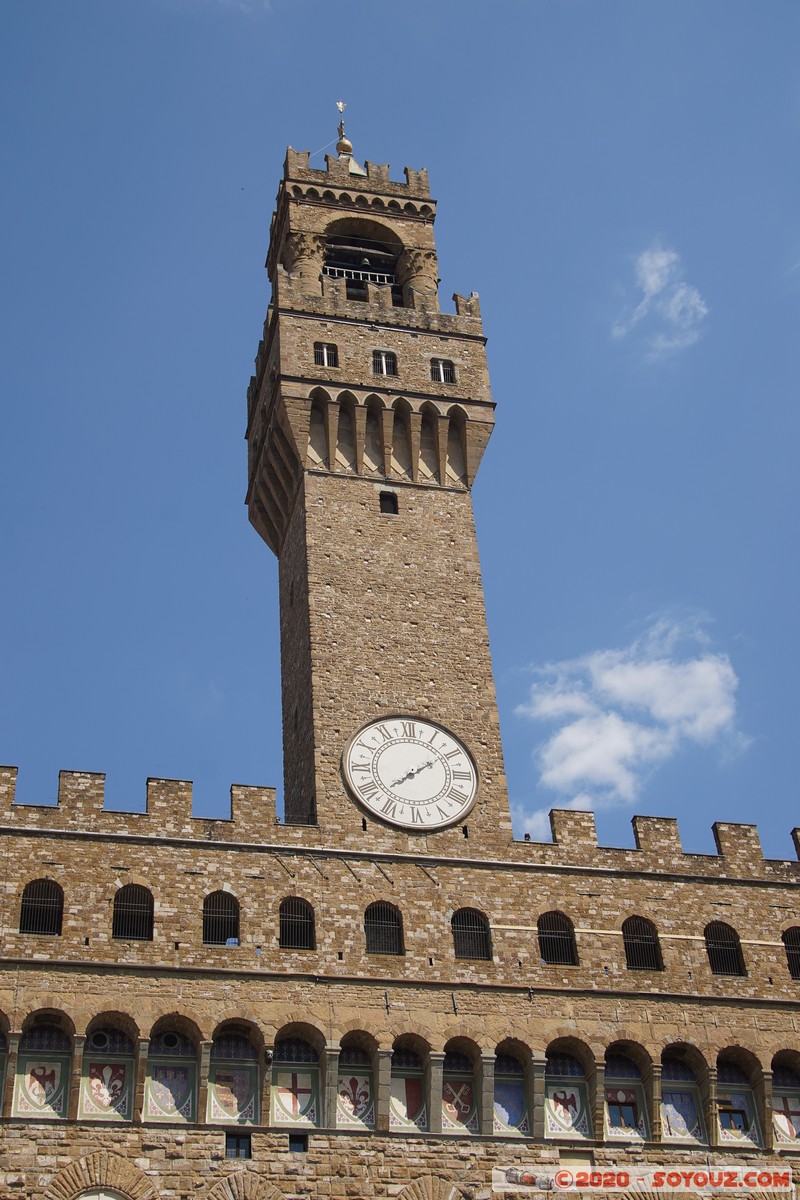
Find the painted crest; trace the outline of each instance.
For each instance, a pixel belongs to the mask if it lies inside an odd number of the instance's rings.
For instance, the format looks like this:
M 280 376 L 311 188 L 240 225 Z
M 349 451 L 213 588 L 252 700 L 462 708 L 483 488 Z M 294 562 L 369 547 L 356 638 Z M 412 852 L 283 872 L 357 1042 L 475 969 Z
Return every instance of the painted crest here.
M 689 1091 L 662 1091 L 662 1129 L 664 1138 L 678 1138 L 695 1141 L 703 1140 L 703 1130 L 694 1093 Z
M 315 1125 L 317 1121 L 316 1100 L 316 1076 L 309 1072 L 287 1071 L 277 1071 L 275 1075 L 273 1091 L 274 1099 L 274 1118 L 276 1123 L 307 1124 Z
M 521 1134 L 529 1134 L 529 1126 L 524 1086 L 522 1080 L 514 1079 L 512 1080 L 496 1080 L 494 1091 L 494 1131 L 499 1134 L 511 1131 Z
M 442 1087 L 442 1128 L 450 1130 L 465 1130 L 471 1132 L 479 1132 L 479 1126 L 472 1078 L 445 1078 Z
M 584 1086 L 570 1080 L 547 1085 L 545 1110 L 546 1118 L 546 1133 L 551 1136 L 567 1136 L 579 1138 L 589 1138 L 593 1136 L 589 1126 Z
M 773 1121 L 777 1140 L 783 1143 L 794 1143 L 800 1136 L 800 1094 L 773 1094 Z
M 192 1121 L 194 1104 L 192 1069 L 189 1065 L 161 1064 L 156 1063 L 152 1065 L 148 1081 L 146 1105 L 146 1114 L 149 1119 L 172 1119 L 181 1118 Z
M 418 1077 L 393 1077 L 391 1081 L 390 1116 L 390 1128 L 407 1128 L 414 1127 L 424 1130 L 427 1126 L 427 1117 L 423 1093 L 422 1079 Z
M 110 1116 L 114 1114 L 124 1117 L 128 1115 L 128 1069 L 125 1063 L 113 1062 L 90 1061 L 82 1088 L 82 1106 L 86 1115 Z
M 64 1108 L 63 1065 L 60 1061 L 38 1061 L 28 1060 L 24 1070 L 18 1077 L 15 1109 L 18 1115 L 35 1114 L 53 1116 L 62 1116 Z
M 371 1128 L 374 1124 L 374 1107 L 372 1096 L 371 1077 L 367 1075 L 340 1075 L 338 1079 L 337 1114 L 337 1123 L 347 1125 L 359 1125 Z
M 251 1072 L 249 1068 L 217 1067 L 210 1091 L 210 1106 L 212 1119 L 223 1120 L 234 1118 L 239 1121 L 250 1121 L 255 1119 L 255 1098 Z

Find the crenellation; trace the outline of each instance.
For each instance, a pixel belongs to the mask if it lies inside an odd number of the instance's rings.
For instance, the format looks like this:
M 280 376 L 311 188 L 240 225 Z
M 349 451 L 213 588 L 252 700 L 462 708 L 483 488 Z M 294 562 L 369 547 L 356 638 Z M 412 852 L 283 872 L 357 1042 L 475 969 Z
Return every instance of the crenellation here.
M 553 840 L 555 844 L 571 851 L 578 848 L 583 849 L 597 850 L 598 844 L 594 813 L 589 811 L 558 809 L 551 809 L 549 816 Z
M 683 853 L 677 819 L 635 815 L 632 820 L 636 849 L 656 858 L 661 866 L 680 861 Z
M 712 830 L 718 853 L 740 866 L 746 866 L 753 870 L 757 869 L 764 859 L 757 827 L 752 824 L 724 822 L 713 823 Z

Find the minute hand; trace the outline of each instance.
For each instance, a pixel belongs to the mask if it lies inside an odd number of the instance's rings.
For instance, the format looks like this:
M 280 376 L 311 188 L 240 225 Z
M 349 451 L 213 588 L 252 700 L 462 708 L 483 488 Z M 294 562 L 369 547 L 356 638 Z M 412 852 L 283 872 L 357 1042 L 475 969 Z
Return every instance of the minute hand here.
M 424 770 L 434 765 L 435 760 L 430 760 L 417 768 L 410 771 L 402 778 L 393 782 L 391 786 L 395 787 L 413 778 Z

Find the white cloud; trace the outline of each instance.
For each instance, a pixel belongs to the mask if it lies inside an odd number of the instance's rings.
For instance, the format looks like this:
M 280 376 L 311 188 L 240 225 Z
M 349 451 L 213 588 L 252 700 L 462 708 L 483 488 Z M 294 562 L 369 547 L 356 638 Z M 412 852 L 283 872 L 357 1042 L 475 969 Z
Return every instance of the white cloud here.
M 520 715 L 557 726 L 535 750 L 541 786 L 554 792 L 554 807 L 604 808 L 631 803 L 637 799 L 649 774 L 689 744 L 732 751 L 744 749 L 748 741 L 736 729 L 736 691 L 739 680 L 727 655 L 711 651 L 703 621 L 695 617 L 679 620 L 662 617 L 652 619 L 644 634 L 622 649 L 607 649 L 537 668 L 528 701 L 516 710 Z M 529 813 L 519 804 L 513 813 L 518 827 L 536 837 L 545 836 L 549 826 L 546 808 Z
M 676 251 L 662 246 L 657 242 L 637 256 L 635 264 L 636 285 L 642 296 L 630 314 L 616 321 L 612 327 L 612 335 L 618 339 L 626 338 L 641 322 L 645 347 L 650 359 L 659 359 L 689 346 L 698 340 L 709 309 L 698 289 L 684 280 L 680 257 Z

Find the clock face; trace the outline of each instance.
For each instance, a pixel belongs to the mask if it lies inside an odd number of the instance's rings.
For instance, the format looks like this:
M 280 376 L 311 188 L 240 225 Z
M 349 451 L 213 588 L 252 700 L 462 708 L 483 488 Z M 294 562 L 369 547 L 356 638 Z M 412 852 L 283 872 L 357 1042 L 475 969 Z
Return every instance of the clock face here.
M 463 743 L 438 724 L 411 716 L 392 716 L 373 721 L 353 736 L 343 752 L 343 768 L 348 787 L 359 802 L 382 820 L 398 826 L 420 830 L 440 829 L 458 822 L 469 812 L 476 798 L 478 779 L 475 763 Z

